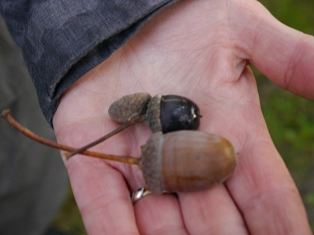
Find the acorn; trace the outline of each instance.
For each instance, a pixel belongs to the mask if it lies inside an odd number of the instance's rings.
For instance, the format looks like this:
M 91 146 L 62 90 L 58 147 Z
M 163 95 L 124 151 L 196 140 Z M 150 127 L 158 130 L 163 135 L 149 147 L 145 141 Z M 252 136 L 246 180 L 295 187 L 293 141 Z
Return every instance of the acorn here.
M 145 115 L 147 111 L 147 108 L 148 104 L 152 98 L 150 94 L 146 93 L 133 93 L 135 94 L 126 95 L 112 103 L 109 108 L 108 111 L 109 116 L 115 121 L 119 123 L 124 123 L 128 122 L 132 118 Z
M 194 102 L 187 98 L 176 95 L 164 95 L 166 96 L 158 95 L 152 97 L 147 93 L 137 93 L 125 96 L 116 101 L 109 107 L 108 114 L 115 122 L 124 123 L 135 117 L 143 116 L 143 121 L 145 121 L 153 132 L 160 132 L 166 133 L 179 130 L 197 130 L 200 124 L 200 116 L 201 118 L 199 107 Z
M 226 139 L 216 135 L 198 131 L 188 131 L 184 130 L 168 133 L 163 135 L 161 132 L 156 132 L 150 137 L 145 145 L 141 147 L 142 153 L 139 164 L 143 172 L 143 176 L 147 187 L 150 191 L 159 194 L 164 191 L 175 192 L 183 192 L 203 190 L 208 188 L 216 184 L 224 182 L 234 171 L 236 166 L 236 155 L 232 144 Z

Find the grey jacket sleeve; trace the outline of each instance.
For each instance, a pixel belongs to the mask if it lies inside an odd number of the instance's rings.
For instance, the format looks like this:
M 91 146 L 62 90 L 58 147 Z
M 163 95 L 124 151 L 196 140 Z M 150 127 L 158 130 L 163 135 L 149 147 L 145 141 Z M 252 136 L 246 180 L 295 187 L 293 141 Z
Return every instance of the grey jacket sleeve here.
M 13 37 L 22 50 L 27 67 L 36 88 L 40 106 L 47 120 L 51 125 L 53 116 L 57 108 L 60 96 L 70 85 L 87 72 L 110 56 L 116 50 L 120 47 L 154 14 L 177 0 L 91 0 L 87 1 L 81 0 L 48 0 L 44 1 L 34 0 L 0 0 L 0 10 Z

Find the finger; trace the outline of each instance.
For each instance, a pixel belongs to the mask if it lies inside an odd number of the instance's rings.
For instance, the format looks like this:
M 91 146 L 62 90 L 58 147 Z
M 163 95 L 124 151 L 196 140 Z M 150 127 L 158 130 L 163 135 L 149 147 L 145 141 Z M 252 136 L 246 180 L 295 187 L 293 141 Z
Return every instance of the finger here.
M 271 145 L 271 141 L 262 142 L 266 140 L 259 139 L 256 143 L 252 143 L 242 151 L 239 156 L 239 164 L 238 169 L 235 174 L 227 184 L 230 191 L 244 217 L 249 229 L 252 234 L 311 234 L 304 207 L 299 194 L 282 160 L 276 151 Z
M 72 187 L 78 207 L 81 213 L 87 233 L 90 234 L 139 234 L 136 224 L 134 213 L 129 194 L 129 191 L 121 174 L 103 161 L 96 159 L 91 159 L 81 156 L 77 156 L 66 162 L 66 163 Z
M 248 111 L 255 113 L 254 118 L 246 118 L 246 125 L 247 130 L 246 137 L 246 141 L 238 156 L 238 164 L 237 169 L 233 175 L 226 183 L 229 191 L 238 207 L 243 215 L 249 230 L 251 234 L 311 234 L 304 207 L 301 198 L 295 185 L 283 161 L 274 146 L 269 135 L 259 107 L 257 106 L 246 107 Z M 245 70 L 242 76 L 243 79 L 252 80 L 253 76 L 249 70 Z
M 239 234 L 243 235 L 248 234 L 246 227 L 241 215 L 230 197 L 230 196 L 223 185 L 218 185 L 208 190 L 190 193 L 185 193 L 179 194 L 183 217 L 189 234 L 214 234 L 218 235 L 233 234 Z
M 236 17 L 236 23 L 241 29 L 234 31 L 238 33 L 238 41 L 241 45 L 238 46 L 244 51 L 248 60 L 277 85 L 296 94 L 307 98 L 314 99 L 314 75 L 313 71 L 314 51 L 314 37 L 295 30 L 283 24 L 276 19 L 261 5 L 256 1 L 242 1 L 246 2 L 239 6 L 239 11 L 244 12 L 243 17 Z
M 137 224 L 141 234 L 145 235 L 146 234 L 154 235 L 165 234 L 174 234 L 182 235 L 187 234 L 183 221 L 180 208 L 177 197 L 171 194 L 155 195 L 151 194 L 143 198 L 136 202 L 134 206 Z

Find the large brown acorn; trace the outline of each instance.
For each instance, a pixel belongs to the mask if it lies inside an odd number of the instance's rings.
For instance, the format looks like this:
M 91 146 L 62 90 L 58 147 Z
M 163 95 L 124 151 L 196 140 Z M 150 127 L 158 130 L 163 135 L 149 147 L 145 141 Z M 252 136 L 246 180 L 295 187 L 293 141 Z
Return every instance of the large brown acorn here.
M 224 181 L 232 174 L 236 166 L 236 155 L 233 147 L 227 139 L 216 135 L 198 131 L 175 131 L 164 135 L 160 132 L 154 133 L 142 148 L 142 154 L 139 165 L 143 172 L 145 182 L 148 189 L 155 193 L 162 193 L 163 191 L 178 192 L 182 192 L 202 190 Z

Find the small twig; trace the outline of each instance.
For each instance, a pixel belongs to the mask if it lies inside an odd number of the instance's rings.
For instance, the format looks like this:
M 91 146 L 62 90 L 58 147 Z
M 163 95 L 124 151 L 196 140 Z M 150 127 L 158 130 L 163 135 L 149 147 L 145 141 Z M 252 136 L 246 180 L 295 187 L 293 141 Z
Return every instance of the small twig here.
M 76 154 L 77 154 L 81 153 L 94 146 L 106 140 L 120 132 L 125 129 L 136 123 L 143 121 L 143 118 L 141 117 L 136 117 L 132 119 L 125 123 L 124 123 L 116 129 L 111 132 L 87 145 L 80 148 L 76 149 L 73 151 L 65 154 L 65 157 L 68 158 Z
M 11 110 L 3 110 L 1 114 L 2 117 L 16 129 L 28 137 L 38 142 L 53 148 L 66 151 L 71 152 L 76 150 L 76 148 L 70 147 L 65 145 L 59 144 L 55 142 L 41 137 L 32 132 L 28 129 L 23 126 L 19 123 L 11 116 L 10 111 Z M 138 165 L 139 163 L 139 158 L 132 157 L 130 156 L 122 156 L 106 154 L 96 152 L 88 151 L 83 151 L 81 154 L 91 157 L 121 162 Z

